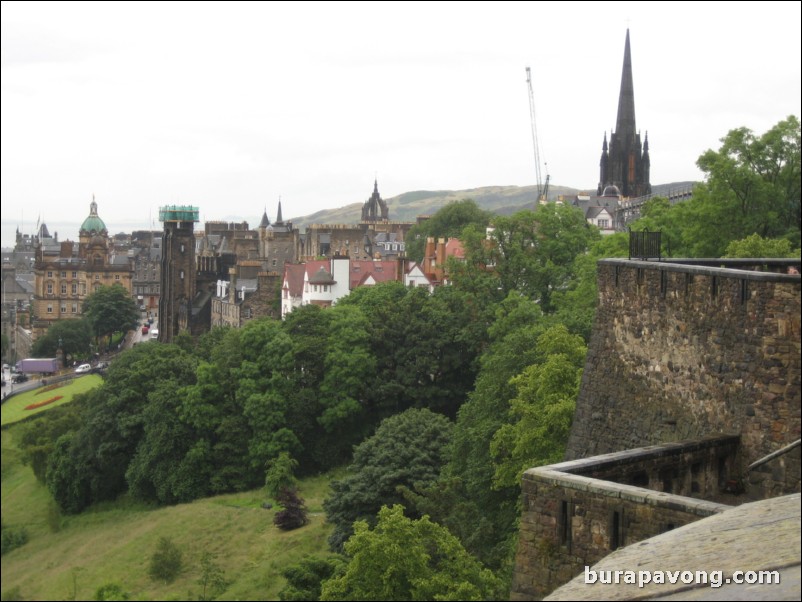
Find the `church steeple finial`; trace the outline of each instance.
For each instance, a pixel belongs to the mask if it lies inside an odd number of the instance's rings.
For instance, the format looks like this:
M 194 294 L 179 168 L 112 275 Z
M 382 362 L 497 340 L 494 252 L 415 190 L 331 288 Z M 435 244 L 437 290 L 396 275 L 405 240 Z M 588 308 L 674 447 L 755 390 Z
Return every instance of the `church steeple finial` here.
M 282 210 L 281 201 L 281 197 L 279 197 L 277 213 L 276 224 L 280 225 L 281 224 L 283 223 Z

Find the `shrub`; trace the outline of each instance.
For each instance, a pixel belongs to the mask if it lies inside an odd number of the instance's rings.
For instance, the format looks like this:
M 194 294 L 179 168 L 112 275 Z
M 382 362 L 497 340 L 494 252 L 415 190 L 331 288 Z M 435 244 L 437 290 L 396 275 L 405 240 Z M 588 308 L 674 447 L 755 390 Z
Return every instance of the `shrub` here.
M 0 552 L 0 555 L 4 555 L 28 542 L 28 534 L 25 528 L 19 528 L 7 527 L 3 524 L 2 529 Z
M 122 586 L 116 583 L 108 583 L 98 588 L 95 592 L 94 600 L 99 601 L 124 601 L 129 600 L 130 594 L 123 590 Z
M 154 580 L 162 580 L 168 583 L 172 582 L 180 573 L 183 567 L 183 555 L 180 549 L 169 538 L 161 537 L 159 541 L 157 549 L 151 557 L 149 572 L 150 577 Z
M 307 512 L 303 499 L 298 496 L 295 488 L 282 488 L 277 497 L 277 501 L 284 509 L 276 513 L 273 523 L 283 530 L 292 530 L 303 526 L 309 523 Z

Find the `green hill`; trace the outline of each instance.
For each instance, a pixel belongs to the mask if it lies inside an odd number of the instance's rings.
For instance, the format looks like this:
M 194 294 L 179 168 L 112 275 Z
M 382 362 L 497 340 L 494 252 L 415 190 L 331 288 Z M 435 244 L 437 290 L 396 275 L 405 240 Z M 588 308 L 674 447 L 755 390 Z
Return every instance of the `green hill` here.
M 443 190 L 437 191 L 418 191 L 408 192 L 385 200 L 388 204 L 390 219 L 394 221 L 415 221 L 418 216 L 434 214 L 439 209 L 450 202 L 466 199 L 472 199 L 483 209 L 499 214 L 510 214 L 525 208 L 534 208 L 536 196 L 536 186 L 521 187 L 515 186 L 491 186 L 473 189 L 454 191 Z M 363 201 L 335 209 L 320 211 L 306 216 L 293 218 L 293 224 L 303 229 L 306 225 L 340 223 L 349 224 L 359 222 Z M 580 191 L 572 188 L 561 186 L 550 186 L 549 198 L 555 200 L 561 195 L 572 197 Z
M 311 524 L 294 531 L 282 532 L 273 525 L 274 511 L 260 508 L 265 498 L 261 491 L 224 495 L 175 506 L 156 508 L 124 499 L 94 507 L 80 515 L 60 518 L 53 513 L 50 495 L 46 488 L 36 481 L 30 468 L 21 464 L 19 451 L 14 444 L 15 426 L 2 431 L 2 516 L 4 526 L 27 529 L 29 542 L 2 557 L 2 597 L 32 600 L 92 599 L 97 588 L 108 583 L 117 583 L 136 600 L 186 600 L 199 593 L 200 557 L 206 550 L 216 555 L 216 563 L 223 569 L 228 585 L 221 598 L 242 600 L 275 599 L 285 582 L 280 574 L 284 567 L 296 563 L 304 555 L 326 555 L 329 529 L 322 511 L 322 502 L 328 491 L 331 474 L 301 481 L 301 493 L 310 512 Z M 149 561 L 161 537 L 168 537 L 183 551 L 184 571 L 172 584 L 154 583 L 148 576 Z

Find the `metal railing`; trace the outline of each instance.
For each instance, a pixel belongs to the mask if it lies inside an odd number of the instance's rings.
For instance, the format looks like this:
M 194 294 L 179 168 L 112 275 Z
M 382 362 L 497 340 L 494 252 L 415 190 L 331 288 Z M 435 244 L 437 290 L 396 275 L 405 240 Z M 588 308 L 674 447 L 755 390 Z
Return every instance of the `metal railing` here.
M 633 231 L 629 228 L 629 259 L 656 259 L 661 260 L 661 231 L 651 232 L 647 229 L 640 231 Z

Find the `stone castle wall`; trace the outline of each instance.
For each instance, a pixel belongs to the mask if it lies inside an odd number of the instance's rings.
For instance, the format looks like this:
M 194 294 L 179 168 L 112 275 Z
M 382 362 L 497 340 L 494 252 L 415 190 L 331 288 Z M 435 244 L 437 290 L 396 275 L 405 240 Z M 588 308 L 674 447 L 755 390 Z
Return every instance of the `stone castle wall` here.
M 566 457 L 573 459 L 665 442 L 693 439 L 720 433 L 740 435 L 744 466 L 800 438 L 800 276 L 672 263 L 609 259 L 598 262 L 599 303 Z M 749 494 L 755 499 L 800 489 L 799 448 L 749 475 Z
M 721 437 L 630 450 L 533 469 L 524 474 L 522 485 L 523 503 L 518 550 L 511 589 L 513 600 L 540 599 L 616 549 L 654 536 L 726 510 L 731 506 L 700 498 L 717 491 L 723 468 L 734 461 L 738 446 L 737 437 Z M 620 481 L 642 482 L 643 487 Z M 657 491 L 644 488 L 655 484 Z M 604 480 L 611 477 L 619 482 Z

